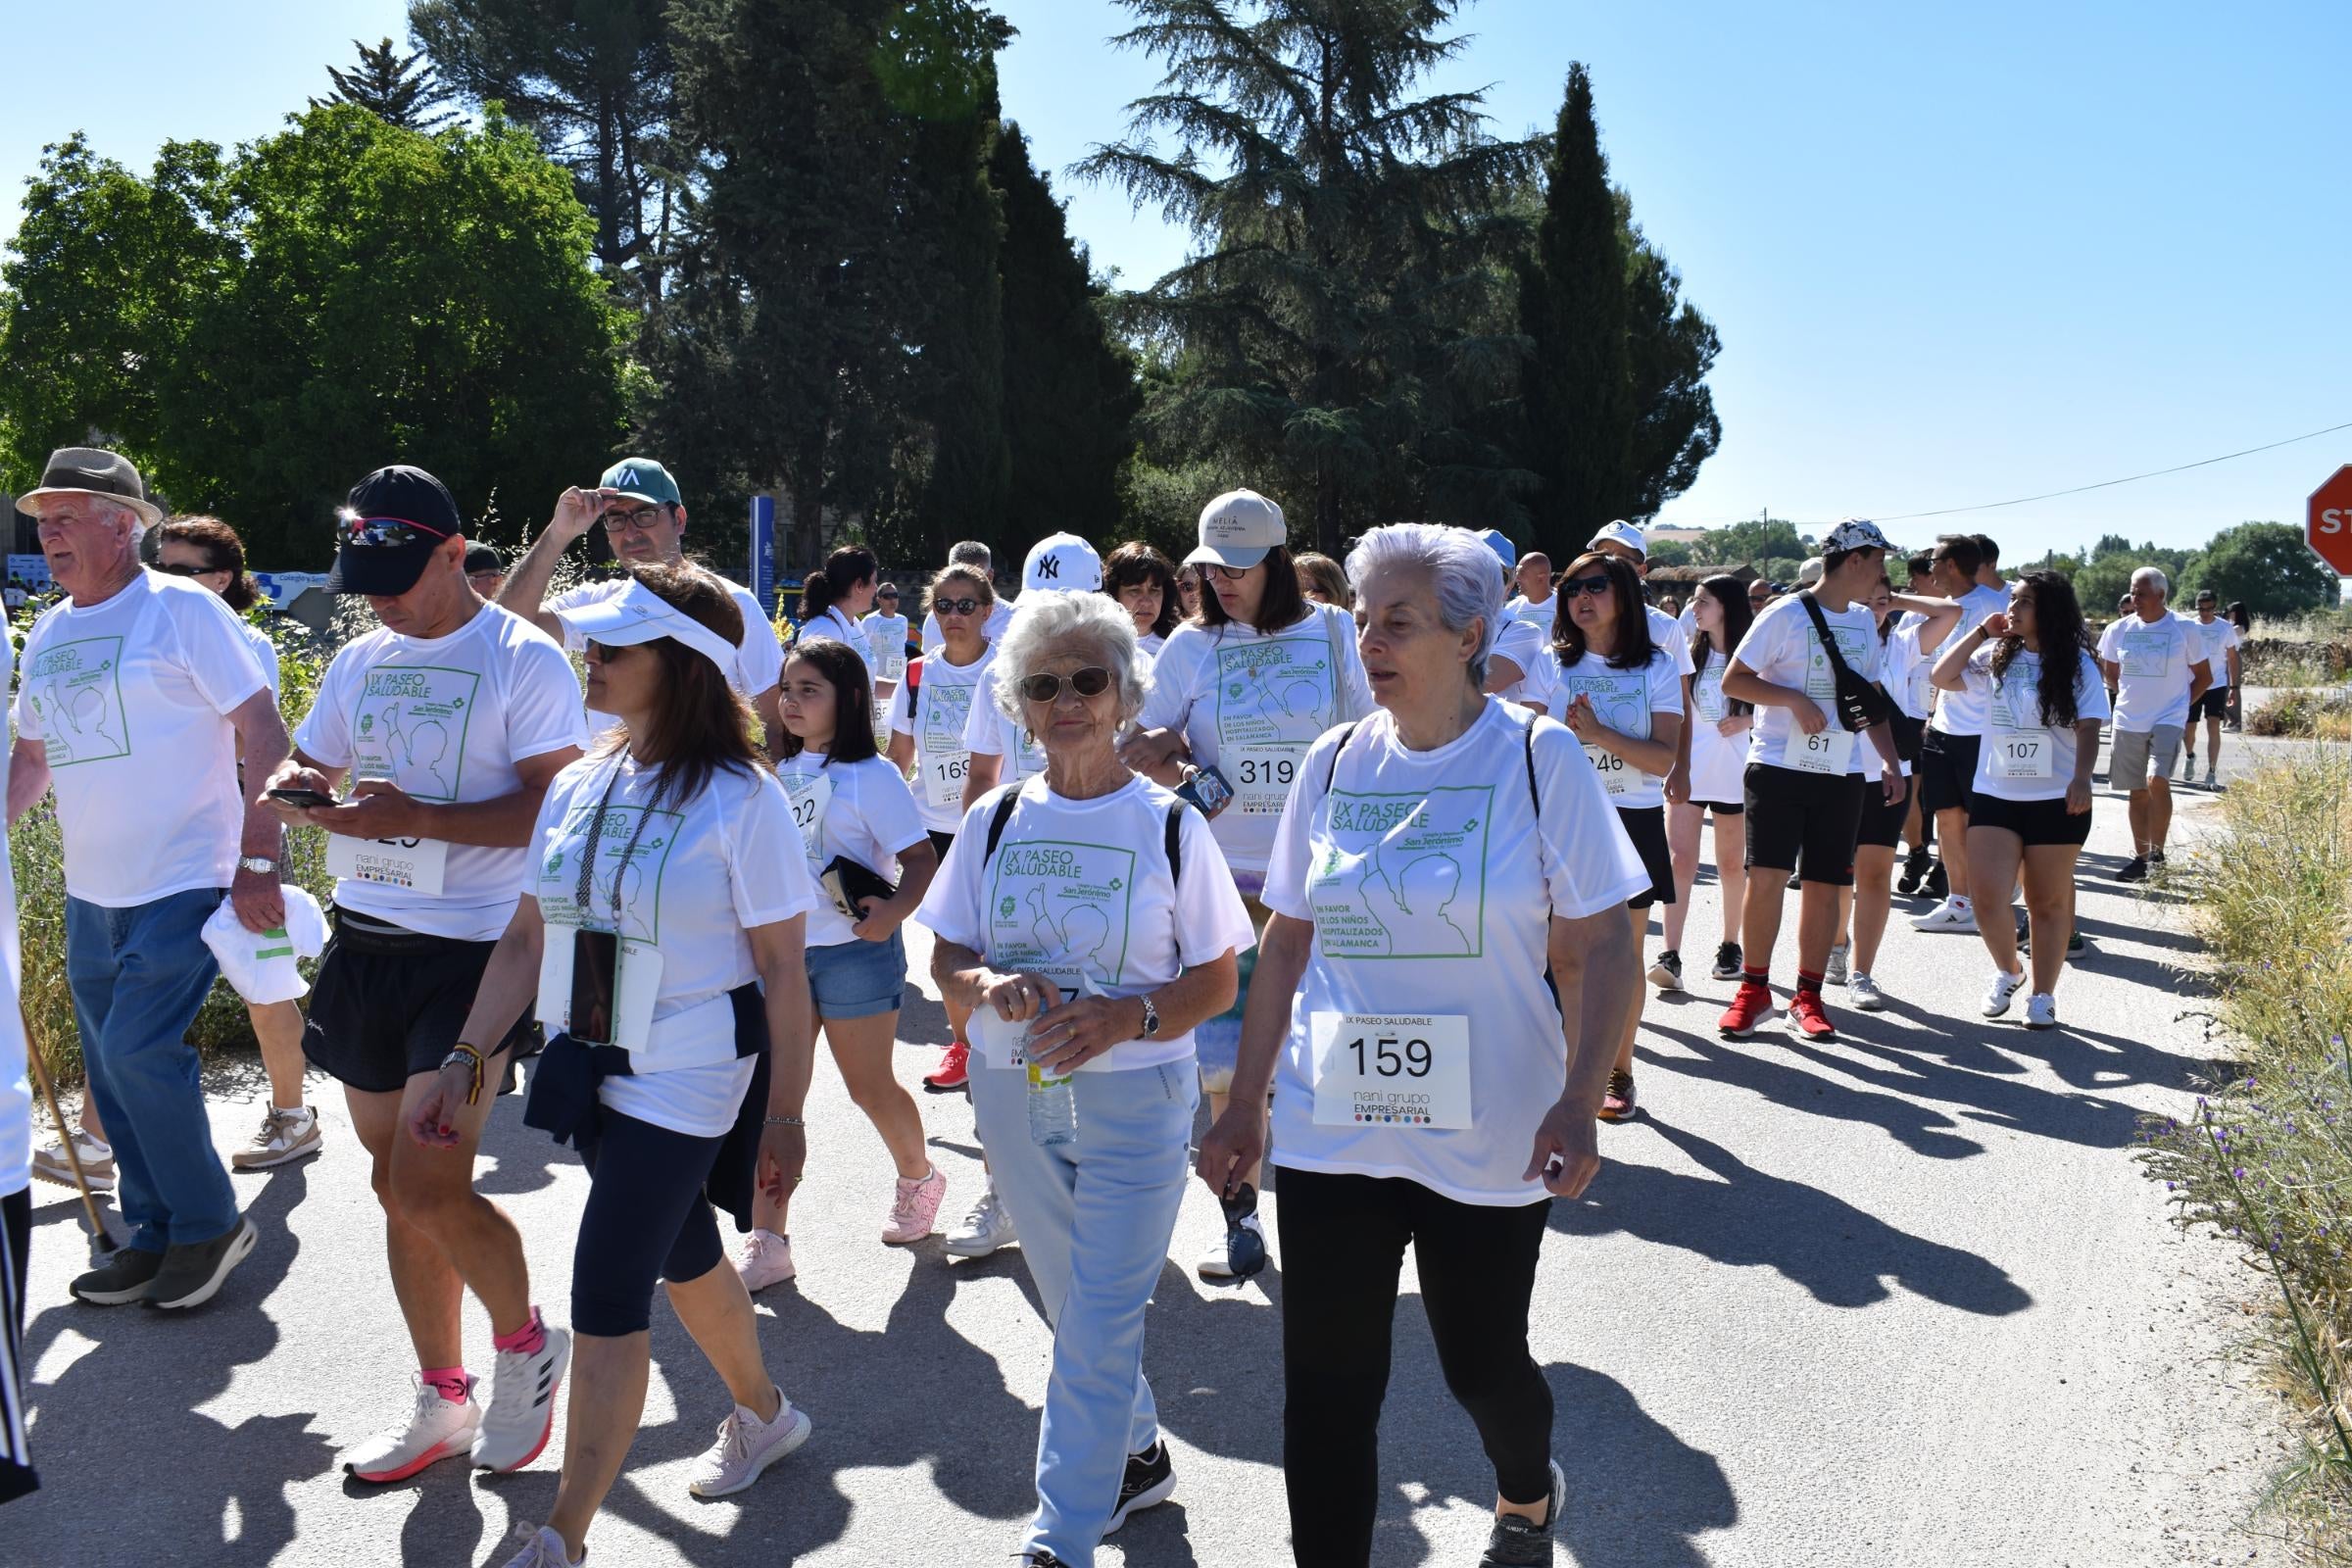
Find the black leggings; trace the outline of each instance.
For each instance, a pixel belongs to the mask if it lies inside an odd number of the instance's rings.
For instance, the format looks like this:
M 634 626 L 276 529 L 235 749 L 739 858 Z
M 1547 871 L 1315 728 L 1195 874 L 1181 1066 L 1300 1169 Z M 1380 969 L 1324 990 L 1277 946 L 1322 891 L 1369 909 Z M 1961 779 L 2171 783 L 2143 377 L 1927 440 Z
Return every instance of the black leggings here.
M 680 1284 L 700 1278 L 723 1260 L 723 1249 L 714 1216 L 703 1191 L 723 1139 L 678 1133 L 606 1108 L 601 1112 L 599 1137 L 582 1152 L 592 1182 L 576 1240 L 571 1294 L 571 1323 L 576 1332 L 615 1338 L 649 1330 L 653 1290 L 658 1278 Z
M 1301 1568 L 1364 1568 L 1370 1562 L 1379 1487 L 1377 1430 L 1389 1375 L 1394 1312 L 1404 1248 L 1414 1246 L 1425 1309 L 1446 1385 L 1475 1422 L 1505 1500 L 1536 1503 L 1549 1497 L 1552 1396 L 1527 1343 L 1529 1304 L 1550 1202 L 1490 1207 L 1460 1202 L 1406 1179 L 1324 1173 L 1283 1166 L 1276 1208 L 1283 1272 L 1283 1330 L 1286 1383 L 1284 1459 L 1295 1561 Z

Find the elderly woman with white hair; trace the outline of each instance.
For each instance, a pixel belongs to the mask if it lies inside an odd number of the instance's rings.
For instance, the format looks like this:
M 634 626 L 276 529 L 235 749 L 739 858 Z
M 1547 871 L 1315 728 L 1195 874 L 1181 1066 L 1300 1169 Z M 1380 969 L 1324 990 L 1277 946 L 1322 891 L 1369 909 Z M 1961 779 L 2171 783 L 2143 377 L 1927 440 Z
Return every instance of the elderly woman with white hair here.
M 1043 773 L 995 789 L 972 805 L 916 916 L 935 933 L 933 974 L 947 1000 L 972 1010 L 971 1099 L 998 1194 L 1012 1218 L 1055 1338 L 1035 1473 L 1039 1503 L 1020 1554 L 1030 1568 L 1091 1563 L 1099 1542 L 1130 1514 L 1169 1496 L 1174 1483 L 1141 1358 L 1146 1308 L 1165 1257 L 1180 1204 L 1198 1090 L 1192 1030 L 1230 1004 L 1252 931 L 1218 842 L 1198 810 L 1120 762 L 1114 740 L 1141 709 L 1147 689 L 1130 615 L 1101 593 L 1025 593 L 996 654 L 995 700 L 1046 754 Z
M 1413 1247 L 1427 1317 L 1447 1386 L 1474 1420 L 1495 1473 L 1498 1500 L 1486 1564 L 1548 1563 L 1566 1483 L 1551 1457 L 1552 1396 L 1527 1346 L 1529 1303 L 1550 1198 L 1580 1195 L 1598 1167 L 1593 1121 L 1639 977 L 1626 902 L 1653 884 L 1576 736 L 1559 723 L 1481 693 L 1503 597 L 1490 548 L 1462 529 L 1414 523 L 1369 531 L 1347 562 L 1363 620 L 1358 646 L 1378 710 L 1324 734 L 1309 751 L 1276 836 L 1263 892 L 1271 917 L 1262 942 L 1229 1107 L 1200 1144 L 1200 1174 L 1221 1196 L 1267 1151 L 1270 1088 L 1284 1281 L 1285 1468 L 1297 1563 L 1365 1568 L 1371 1554 L 1378 1487 L 1377 1443 L 1401 1258 Z

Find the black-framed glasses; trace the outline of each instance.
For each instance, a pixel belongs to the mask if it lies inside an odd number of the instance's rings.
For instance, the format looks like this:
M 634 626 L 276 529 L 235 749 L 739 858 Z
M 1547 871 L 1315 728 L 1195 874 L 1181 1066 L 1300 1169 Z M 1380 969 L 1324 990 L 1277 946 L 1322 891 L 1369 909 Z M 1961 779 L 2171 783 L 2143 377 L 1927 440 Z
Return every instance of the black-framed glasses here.
M 648 531 L 663 517 L 663 508 L 649 505 L 628 509 L 613 509 L 603 514 L 599 520 L 607 533 L 617 533 L 629 530 Z
M 877 592 L 877 599 L 896 603 L 900 598 L 899 592 L 894 589 L 884 589 Z
M 934 601 L 933 612 L 938 614 L 973 615 L 982 610 L 983 602 L 970 596 L 957 599 L 944 599 Z
M 1577 578 L 1562 578 L 1557 585 L 1557 591 L 1564 597 L 1572 599 L 1588 594 L 1596 597 L 1609 593 L 1612 588 L 1612 580 L 1606 573 Z
M 165 573 L 178 576 L 189 577 L 207 574 L 214 571 L 224 571 L 231 568 L 180 563 L 159 563 L 157 568 Z
M 585 640 L 584 647 L 585 654 L 596 659 L 601 663 L 610 662 L 617 656 L 629 652 L 634 645 L 612 645 L 591 639 Z
M 1213 573 L 1227 581 L 1239 581 L 1253 567 L 1244 566 L 1235 566 L 1219 563 L 1209 563 L 1203 566 L 1204 571 Z
M 1081 698 L 1091 698 L 1102 695 L 1110 685 L 1112 674 L 1103 666 L 1085 666 L 1066 677 L 1051 673 L 1040 673 L 1023 677 L 1018 683 L 1019 692 L 1029 702 L 1049 704 L 1057 700 L 1065 684 Z

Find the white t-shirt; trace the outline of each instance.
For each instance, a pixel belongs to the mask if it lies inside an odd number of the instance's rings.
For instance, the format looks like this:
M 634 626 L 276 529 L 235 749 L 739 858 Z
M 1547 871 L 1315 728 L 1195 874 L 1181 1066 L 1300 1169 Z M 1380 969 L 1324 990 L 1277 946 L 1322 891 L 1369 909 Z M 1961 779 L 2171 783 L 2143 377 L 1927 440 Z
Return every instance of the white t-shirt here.
M 738 644 L 735 665 L 729 672 L 731 682 L 745 698 L 757 698 L 779 684 L 783 660 L 782 649 L 772 623 L 749 588 L 720 578 L 744 619 L 744 635 Z M 584 649 L 586 638 L 572 627 L 567 613 L 619 596 L 632 579 L 580 584 L 546 602 L 544 609 L 564 626 L 563 644 L 567 651 L 577 653 Z M 600 734 L 617 722 L 612 715 L 591 710 L 591 732 Z
M 1080 975 L 1102 997 L 1123 998 L 1157 990 L 1184 970 L 1252 947 L 1255 936 L 1214 835 L 1196 809 L 1184 808 L 1180 832 L 1181 879 L 1173 879 L 1165 849 L 1165 820 L 1174 795 L 1139 775 L 1109 795 L 1077 802 L 1055 795 L 1041 778 L 993 790 L 972 806 L 916 915 L 940 939 L 977 951 L 994 970 L 1043 973 L 1068 995 L 1079 994 Z M 1190 1031 L 1158 1039 L 1123 1041 L 1080 1068 L 1089 1071 L 1128 1070 L 1189 1059 L 1195 1052 Z M 975 1044 L 988 1051 L 991 1071 L 1010 1066 L 979 1035 L 1014 1035 L 984 1006 L 975 1017 Z M 1020 791 L 994 857 L 986 856 L 989 823 L 1005 787 Z
M 580 684 L 561 647 L 529 621 L 488 604 L 457 631 L 439 639 L 416 639 L 380 628 L 346 645 L 334 658 L 294 739 L 300 752 L 328 768 L 349 768 L 352 782 L 386 779 L 419 802 L 473 803 L 509 796 L 523 788 L 516 764 L 586 743 Z M 347 876 L 338 879 L 333 897 L 339 906 L 420 933 L 466 941 L 495 941 L 512 918 L 527 868 L 528 849 L 447 844 L 440 893 Z
M 1755 619 L 1735 657 L 1760 678 L 1772 684 L 1800 689 L 1820 707 L 1832 729 L 1838 728 L 1835 673 L 1806 609 L 1805 594 L 1790 594 L 1767 607 Z M 1857 602 L 1840 612 L 1822 612 L 1847 666 L 1867 682 L 1879 678 L 1884 658 L 1875 617 L 1868 605 Z M 1784 753 L 1794 722 L 1787 707 L 1760 706 L 1750 732 L 1748 761 L 1788 767 Z M 1876 777 L 1877 761 L 1866 762 L 1860 753 L 1876 750 L 1866 736 L 1856 734 L 1846 771 Z
M 958 666 L 950 663 L 943 647 L 927 646 L 918 680 L 902 680 L 892 696 L 887 724 L 893 734 L 909 734 L 914 740 L 914 793 L 927 830 L 954 834 L 961 821 L 963 789 L 968 770 L 968 750 L 963 739 L 972 711 L 978 683 L 994 660 L 993 644 L 969 664 Z M 909 718 L 910 703 L 919 725 Z
M 227 889 L 236 871 L 244 815 L 236 766 L 236 734 L 226 715 L 267 687 L 264 674 L 241 624 L 219 597 L 187 579 L 142 570 L 124 589 L 86 609 L 68 598 L 41 613 L 25 637 L 14 715 L 20 737 L 44 743 L 62 834 L 66 890 L 74 899 L 109 907 L 134 906 L 198 888 Z
M 1148 668 L 1156 659 L 1158 654 L 1164 646 L 1166 639 L 1154 633 L 1149 633 L 1139 637 L 1137 643 L 1139 654 L 1146 662 Z
M 1531 601 L 1523 595 L 1515 595 L 1506 602 L 1504 613 L 1514 619 L 1536 627 L 1543 642 L 1549 642 L 1554 626 L 1557 608 L 1557 599 L 1555 594 L 1539 601 Z
M 807 866 L 812 885 L 836 857 L 848 858 L 896 883 L 900 876 L 898 855 L 908 847 L 928 843 L 923 821 L 905 778 L 885 758 L 871 758 L 856 763 L 833 763 L 821 754 L 805 752 L 778 762 L 778 775 L 791 801 L 794 820 L 807 850 Z M 851 920 L 840 912 L 818 885 L 815 905 L 810 912 L 806 943 L 811 949 L 858 941 Z
M 1561 724 L 1491 699 L 1483 715 L 1455 740 L 1427 753 L 1403 748 L 1386 711 L 1376 711 L 1346 736 L 1327 734 L 1312 747 L 1275 843 L 1263 898 L 1271 910 L 1316 923 L 1312 951 L 1277 1067 L 1272 1142 L 1277 1164 L 1319 1171 L 1406 1178 L 1462 1202 L 1508 1206 L 1540 1200 L 1542 1185 L 1521 1180 L 1538 1124 L 1563 1093 L 1567 1055 L 1558 1006 L 1545 983 L 1549 917 L 1580 918 L 1618 908 L 1651 882 L 1576 740 Z M 1467 1019 L 1470 1128 L 1463 1130 L 1383 1125 L 1330 1125 L 1316 1121 L 1315 1014 L 1426 1015 Z M 1532 725 L 1540 823 L 1527 766 L 1527 726 Z
M 2073 725 L 2043 725 L 2038 687 L 2043 662 L 2037 653 L 2020 649 L 1996 689 L 1990 669 L 1996 645 L 1988 643 L 1972 654 L 1964 671 L 1965 682 L 1986 699 L 1988 715 L 1972 789 L 1977 793 L 2018 802 L 2063 799 L 2074 774 L 2080 745 Z M 2110 711 L 2100 667 L 2087 652 L 2079 652 L 2073 698 L 2077 719 L 2107 719 Z
M 1932 683 L 1933 663 L 1919 644 L 1927 618 L 1915 612 L 1907 612 L 1898 616 L 1895 626 L 1885 642 L 1886 667 L 1882 676 L 1882 686 L 1900 711 L 1916 720 L 1926 720 L 1934 712 L 1936 693 Z
M 30 1183 L 32 1090 L 28 1074 L 27 1053 L 18 1002 L 22 977 L 17 896 L 5 822 L 0 822 L 0 983 L 6 986 L 6 1004 L 0 1019 L 0 1198 L 25 1190 Z M 10 762 L 6 749 L 0 749 L 0 798 L 5 798 Z M 0 672 L 13 668 L 14 650 L 0 637 Z
M 1522 678 L 1494 694 L 1508 701 L 1536 701 L 1529 676 L 1546 650 L 1549 642 L 1549 632 L 1529 622 L 1505 617 L 1489 657 L 1508 660 L 1520 669 Z
M 280 690 L 280 671 L 278 656 L 274 644 L 267 634 L 251 624 L 240 619 L 238 623 L 261 667 L 267 686 L 274 697 Z
M 2194 664 L 2205 657 L 2205 639 L 2193 621 L 2168 612 L 2151 623 L 2134 613 L 2122 616 L 2104 628 L 2098 647 L 2098 658 L 2121 667 L 2113 719 L 2116 730 L 2146 734 L 2161 726 L 2185 725 Z
M 867 666 L 869 687 L 877 675 L 875 661 L 866 633 L 837 606 L 828 606 L 824 611 L 801 623 L 796 643 L 821 638 L 838 641 L 854 650 Z
M 1692 685 L 1692 708 L 1686 720 L 1691 726 L 1690 800 L 1736 807 L 1743 802 L 1747 740 L 1743 731 L 1725 738 L 1719 724 L 1732 715 L 1729 700 L 1722 691 L 1722 679 L 1730 659 L 1721 649 L 1709 649 L 1706 667 L 1695 674 Z
M 1237 796 L 1210 825 L 1234 869 L 1251 881 L 1263 874 L 1285 799 L 1306 748 L 1331 725 L 1370 712 L 1373 705 L 1356 645 L 1353 619 L 1346 612 L 1310 603 L 1304 615 L 1288 627 L 1269 635 L 1238 621 L 1212 626 L 1187 622 L 1171 634 L 1153 668 L 1152 684 L 1138 721 L 1144 729 L 1180 729 L 1198 766 L 1218 766 Z
M 2006 591 L 1978 584 L 1960 598 L 1961 612 L 1956 623 L 1926 661 L 1931 672 L 1946 651 L 1973 634 L 1989 613 L 2006 612 L 2010 601 Z M 1948 736 L 1982 736 L 1987 724 L 1986 692 L 1940 691 L 1932 725 Z
M 994 601 L 987 614 L 982 630 L 983 636 L 993 645 L 1009 625 L 1014 610 L 1013 602 L 1000 598 Z M 935 615 L 927 612 L 920 632 L 920 644 L 926 651 L 943 643 L 944 633 Z M 957 587 L 948 597 L 962 597 L 969 589 Z
M 1681 619 L 1652 606 L 1645 608 L 1645 614 L 1653 647 L 1667 651 L 1678 676 L 1687 676 L 1695 673 L 1690 652 L 1690 630 Z
M 2225 689 L 2230 684 L 2228 653 L 2242 646 L 2242 636 L 2235 624 L 2225 617 L 2218 616 L 2210 623 L 2197 619 L 2193 620 L 2203 641 L 2204 655 L 2211 673 L 2211 689 Z
M 1588 653 L 1568 666 L 1556 648 L 1545 648 L 1529 674 L 1527 700 L 1540 704 L 1546 714 L 1565 723 L 1566 710 L 1577 696 L 1588 695 L 1602 725 L 1635 739 L 1652 739 L 1655 714 L 1684 714 L 1682 684 L 1670 652 L 1654 647 L 1647 664 L 1636 669 L 1616 669 Z M 1587 746 L 1585 754 L 1602 779 L 1612 806 L 1620 809 L 1662 808 L 1664 777 L 1642 770 L 1595 746 Z
M 902 677 L 906 662 L 906 645 L 908 622 L 904 615 L 886 615 L 878 612 L 873 612 L 859 618 L 858 626 L 866 642 L 869 667 L 876 681 L 895 681 Z
M 765 769 L 715 772 L 701 794 L 684 803 L 657 799 L 662 769 L 642 767 L 624 753 L 582 759 L 559 772 L 542 803 L 519 887 L 539 901 L 551 959 L 560 960 L 582 922 L 577 884 L 592 823 L 604 811 L 590 882 L 587 925 L 622 935 L 615 1043 L 629 1050 L 632 1073 L 603 1079 L 599 1099 L 616 1111 L 692 1136 L 718 1137 L 732 1126 L 756 1059 L 738 1056 L 731 991 L 758 978 L 748 931 L 809 911 L 817 903 L 785 792 Z M 552 1036 L 566 1029 L 571 992 L 551 982 L 561 969 L 544 963 L 536 1014 Z M 642 962 L 659 966 L 645 1034 L 632 1036 L 631 969 Z
M 999 783 L 1016 782 L 1044 771 L 1045 762 L 1044 749 L 1014 720 L 1003 713 L 997 702 L 997 672 L 992 664 L 977 685 L 961 742 L 969 754 L 1000 758 Z

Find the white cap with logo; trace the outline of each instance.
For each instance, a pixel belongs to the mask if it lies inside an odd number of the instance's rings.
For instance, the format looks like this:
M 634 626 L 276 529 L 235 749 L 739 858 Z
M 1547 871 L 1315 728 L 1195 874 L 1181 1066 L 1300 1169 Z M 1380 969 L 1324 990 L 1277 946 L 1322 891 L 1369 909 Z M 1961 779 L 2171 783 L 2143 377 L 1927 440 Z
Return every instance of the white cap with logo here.
M 1631 522 L 1620 519 L 1609 523 L 1590 540 L 1587 549 L 1593 549 L 1605 544 L 1614 544 L 1631 550 L 1639 558 L 1646 560 L 1646 542 L 1642 531 Z
M 1102 581 L 1102 559 L 1094 546 L 1087 540 L 1065 531 L 1048 535 L 1032 546 L 1024 562 L 1021 591 L 1099 591 Z
M 1249 489 L 1238 489 L 1215 497 L 1203 508 L 1199 520 L 1199 546 L 1185 558 L 1185 564 L 1214 564 L 1244 569 L 1260 564 L 1271 550 L 1287 544 L 1287 524 L 1279 505 Z

